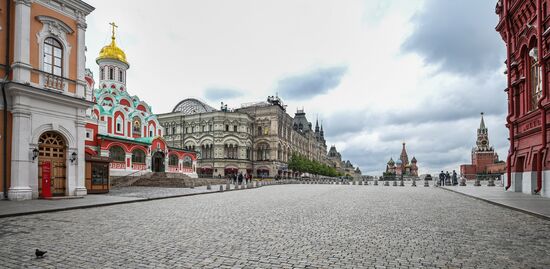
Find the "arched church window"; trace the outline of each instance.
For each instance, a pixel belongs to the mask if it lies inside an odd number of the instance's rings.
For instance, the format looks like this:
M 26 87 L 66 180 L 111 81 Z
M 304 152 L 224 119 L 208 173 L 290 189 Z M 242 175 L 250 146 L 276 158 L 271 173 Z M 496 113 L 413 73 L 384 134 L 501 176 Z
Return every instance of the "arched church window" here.
M 119 133 L 123 133 L 123 122 L 122 117 L 117 117 L 116 120 L 116 132 Z
M 192 167 L 192 160 L 189 156 L 185 156 L 183 160 L 183 166 L 189 168 L 187 167 Z
M 109 156 L 113 161 L 120 162 L 124 162 L 125 160 L 125 151 L 119 146 L 114 146 L 109 149 Z
M 45 39 L 44 44 L 44 64 L 43 71 L 57 76 L 62 76 L 63 66 L 63 47 L 59 41 L 51 37 Z
M 114 69 L 113 67 L 109 67 L 109 80 L 114 80 Z
M 529 59 L 530 67 L 529 71 L 530 79 L 531 110 L 535 110 L 537 107 L 537 103 L 542 96 L 541 72 L 540 66 L 537 60 L 538 55 L 538 51 L 536 47 L 531 49 L 529 53 Z
M 144 152 L 143 151 L 139 149 L 134 149 L 136 150 L 132 151 L 132 163 L 138 163 L 142 164 L 146 162 L 145 161 L 146 157 Z
M 172 166 L 177 166 L 178 164 L 178 160 L 179 162 L 178 156 L 175 154 L 171 154 L 169 157 L 169 165 Z
M 123 71 L 121 70 L 119 70 L 119 81 L 122 82 L 123 82 Z

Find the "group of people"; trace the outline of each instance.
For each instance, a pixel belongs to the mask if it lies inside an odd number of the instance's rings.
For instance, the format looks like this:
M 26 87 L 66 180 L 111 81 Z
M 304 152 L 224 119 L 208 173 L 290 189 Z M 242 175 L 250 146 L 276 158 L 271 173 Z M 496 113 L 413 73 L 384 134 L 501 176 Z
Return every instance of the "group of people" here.
M 251 181 L 252 177 L 251 175 L 247 173 L 248 174 L 243 175 L 242 172 L 237 174 L 232 174 L 228 176 L 231 181 L 235 184 L 242 184 L 242 183 L 244 179 L 246 184 L 247 183 Z
M 458 185 L 458 179 L 457 174 L 455 170 L 453 170 L 452 172 L 452 176 L 447 170 L 445 173 L 442 171 L 440 172 L 439 177 L 439 181 L 441 186 L 450 185 L 454 186 Z

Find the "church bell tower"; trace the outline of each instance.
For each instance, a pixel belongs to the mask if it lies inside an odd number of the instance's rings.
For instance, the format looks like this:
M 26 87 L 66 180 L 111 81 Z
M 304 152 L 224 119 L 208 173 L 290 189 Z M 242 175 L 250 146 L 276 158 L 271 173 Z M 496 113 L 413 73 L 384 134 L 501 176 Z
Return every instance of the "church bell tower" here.
M 476 143 L 477 147 L 476 151 L 491 151 L 492 149 L 489 144 L 488 131 L 488 130 L 485 125 L 483 116 L 484 114 L 482 111 L 481 115 L 481 119 L 480 126 L 477 131 L 477 139 Z

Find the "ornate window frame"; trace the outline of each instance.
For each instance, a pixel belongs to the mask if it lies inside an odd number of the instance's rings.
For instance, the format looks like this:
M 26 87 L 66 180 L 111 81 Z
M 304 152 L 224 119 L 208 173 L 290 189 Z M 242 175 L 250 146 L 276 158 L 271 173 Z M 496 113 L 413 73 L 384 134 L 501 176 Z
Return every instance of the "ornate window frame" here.
M 116 117 L 114 122 L 115 124 L 114 128 L 115 132 L 113 133 L 120 135 L 124 135 L 124 121 L 123 116 L 120 116 L 120 115 Z M 120 130 L 119 130 L 118 126 L 119 127 L 120 125 Z
M 74 30 L 62 21 L 49 16 L 41 15 L 34 17 L 43 24 L 42 29 L 36 34 L 39 54 L 39 70 L 44 71 L 44 43 L 47 38 L 53 38 L 60 42 L 63 48 L 63 59 L 62 80 L 68 79 L 70 67 L 69 62 L 72 47 L 67 39 L 67 35 L 73 34 Z M 45 83 L 48 78 L 47 74 L 41 72 L 39 76 L 39 86 L 44 88 Z M 63 81 L 61 87 L 63 92 L 68 92 L 68 84 Z

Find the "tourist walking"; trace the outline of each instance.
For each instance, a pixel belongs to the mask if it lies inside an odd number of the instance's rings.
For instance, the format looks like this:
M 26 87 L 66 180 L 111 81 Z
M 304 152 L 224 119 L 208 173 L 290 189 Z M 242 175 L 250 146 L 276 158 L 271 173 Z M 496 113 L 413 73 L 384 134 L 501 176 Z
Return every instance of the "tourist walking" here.
M 445 175 L 443 171 L 441 171 L 441 173 L 439 175 L 439 182 L 440 184 L 438 185 L 443 186 L 445 185 Z
M 445 177 L 445 185 L 450 186 L 451 184 L 450 178 L 451 180 L 450 173 L 447 171 L 446 170 Z
M 454 186 L 458 185 L 458 183 L 457 174 L 455 170 L 453 170 L 452 175 L 452 185 Z
M 243 180 L 243 176 L 242 173 L 239 173 L 238 178 L 239 184 L 242 184 Z

